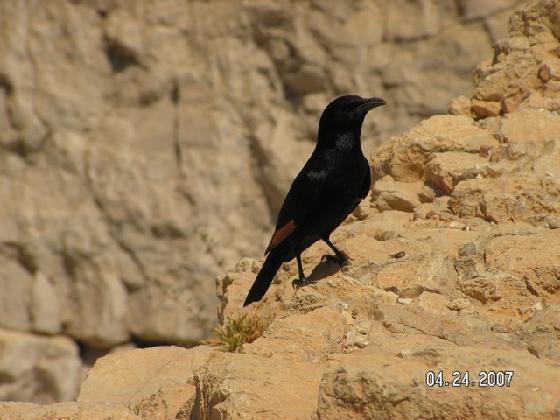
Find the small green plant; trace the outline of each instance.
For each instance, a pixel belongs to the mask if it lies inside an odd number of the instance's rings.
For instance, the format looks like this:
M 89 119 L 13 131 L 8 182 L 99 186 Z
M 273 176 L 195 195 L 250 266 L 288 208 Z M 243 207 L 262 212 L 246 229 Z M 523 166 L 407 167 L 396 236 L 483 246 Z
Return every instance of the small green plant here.
M 226 319 L 223 324 L 213 329 L 218 342 L 226 347 L 227 351 L 232 352 L 239 352 L 244 343 L 250 343 L 261 337 L 272 321 L 272 319 L 262 318 L 255 316 L 248 316 L 248 314 L 243 314 L 236 317 Z

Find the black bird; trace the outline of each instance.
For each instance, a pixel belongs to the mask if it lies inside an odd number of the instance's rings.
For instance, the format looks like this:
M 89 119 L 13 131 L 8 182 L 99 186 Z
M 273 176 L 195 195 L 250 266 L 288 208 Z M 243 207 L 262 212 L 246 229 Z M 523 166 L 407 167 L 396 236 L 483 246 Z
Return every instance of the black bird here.
M 334 246 L 329 238 L 332 233 L 368 194 L 371 182 L 369 165 L 361 150 L 361 126 L 368 111 L 386 103 L 383 99 L 374 97 L 367 99 L 354 95 L 346 95 L 333 100 L 324 110 L 320 119 L 317 144 L 311 156 L 293 182 L 278 216 L 275 231 L 265 253 L 267 257 L 251 288 L 245 301 L 244 306 L 260 300 L 264 296 L 281 264 L 296 258 L 298 266 L 298 285 L 306 285 L 300 254 L 318 240 L 322 240 L 331 248 L 335 255 L 329 257 L 335 260 L 342 266 L 348 263 L 348 256 Z

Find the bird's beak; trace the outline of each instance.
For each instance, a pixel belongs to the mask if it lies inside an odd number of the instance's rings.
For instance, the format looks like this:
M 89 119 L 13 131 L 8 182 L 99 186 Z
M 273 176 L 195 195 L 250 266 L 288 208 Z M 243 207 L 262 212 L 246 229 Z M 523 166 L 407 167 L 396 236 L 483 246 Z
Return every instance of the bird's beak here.
M 381 106 L 385 105 L 386 103 L 383 99 L 376 97 L 372 97 L 374 98 L 365 99 L 363 103 L 358 108 L 360 112 L 367 112 L 372 109 Z

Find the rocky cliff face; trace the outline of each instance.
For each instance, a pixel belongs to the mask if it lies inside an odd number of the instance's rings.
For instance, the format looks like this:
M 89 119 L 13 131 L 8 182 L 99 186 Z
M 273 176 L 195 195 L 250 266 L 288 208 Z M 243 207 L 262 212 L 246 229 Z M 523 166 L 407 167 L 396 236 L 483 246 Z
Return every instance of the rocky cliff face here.
M 320 259 L 329 249 L 316 244 L 303 257 L 305 268 L 317 282 L 294 292 L 290 282 L 296 275 L 296 264 L 284 264 L 264 301 L 241 310 L 241 303 L 262 262 L 247 257 L 217 281 L 222 323 L 241 315 L 273 320 L 261 338 L 243 345 L 240 353 L 227 353 L 216 347 L 200 346 L 189 350 L 169 347 L 119 352 L 98 360 L 81 387 L 78 402 L 46 406 L 18 403 L 0 404 L 3 418 L 45 419 L 55 417 L 176 419 L 199 418 L 445 418 L 557 418 L 560 414 L 560 234 L 560 115 L 560 1 L 537 0 L 512 17 L 508 39 L 496 45 L 494 59 L 478 67 L 474 95 L 453 100 L 451 114 L 432 117 L 378 147 L 370 159 L 375 182 L 370 196 L 334 235 L 334 240 L 353 258 L 350 266 L 341 270 Z M 473 387 L 427 387 L 427 371 L 442 372 L 451 383 L 453 371 L 469 372 Z M 483 371 L 514 372 L 509 386 L 484 388 L 479 385 Z
M 487 54 L 491 44 L 504 34 L 506 18 L 519 1 L 343 1 L 327 6 L 323 2 L 245 1 L 54 1 L 0 1 L 0 220 L 0 330 L 5 351 L 0 358 L 0 374 L 10 379 L 0 385 L 0 399 L 47 401 L 72 398 L 80 375 L 80 352 L 85 361 L 126 341 L 188 343 L 205 337 L 215 320 L 216 300 L 212 278 L 245 255 L 260 255 L 287 185 L 313 145 L 317 119 L 322 107 L 336 94 L 350 92 L 381 95 L 391 104 L 390 112 L 378 113 L 365 129 L 366 149 L 433 113 L 443 112 L 450 98 L 469 89 L 471 68 Z M 479 108 L 496 109 L 496 98 L 481 95 Z M 23 359 L 20 343 L 31 350 Z M 540 77 L 554 77 L 544 70 Z M 47 366 L 45 360 L 61 361 Z

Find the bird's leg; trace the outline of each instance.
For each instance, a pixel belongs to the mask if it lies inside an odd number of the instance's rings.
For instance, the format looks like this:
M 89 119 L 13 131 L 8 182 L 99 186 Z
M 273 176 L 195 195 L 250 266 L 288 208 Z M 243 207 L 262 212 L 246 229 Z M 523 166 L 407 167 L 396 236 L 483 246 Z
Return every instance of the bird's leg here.
M 293 288 L 296 289 L 306 285 L 310 282 L 309 281 L 305 276 L 301 260 L 301 255 L 297 253 L 296 257 L 298 269 L 298 274 L 299 278 L 297 280 L 293 280 L 292 283 Z
M 335 256 L 329 255 L 325 255 L 323 258 L 328 261 L 333 260 L 337 263 L 342 267 L 343 267 L 349 264 L 349 258 L 345 253 L 336 248 L 335 245 L 327 238 L 322 240 L 332 249 L 335 254 Z

